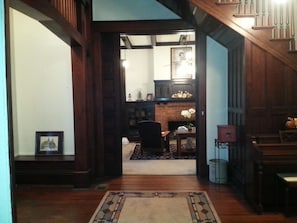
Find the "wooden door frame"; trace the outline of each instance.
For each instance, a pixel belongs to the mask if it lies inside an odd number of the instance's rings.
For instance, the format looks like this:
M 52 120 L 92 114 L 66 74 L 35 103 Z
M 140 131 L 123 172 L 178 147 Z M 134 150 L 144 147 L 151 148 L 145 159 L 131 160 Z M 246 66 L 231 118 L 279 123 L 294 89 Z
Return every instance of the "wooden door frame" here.
M 207 159 L 206 140 L 206 43 L 206 34 L 196 30 L 196 45 L 195 43 L 196 51 L 195 49 L 196 55 L 196 62 L 195 60 L 196 66 L 196 72 L 195 76 L 196 82 L 196 90 L 195 94 L 196 96 L 195 100 L 196 112 L 196 123 L 198 123 L 198 130 L 196 133 L 196 145 L 198 145 L 196 160 L 196 175 L 203 178 L 208 177 Z M 125 109 L 125 103 L 121 103 L 122 108 L 119 110 L 124 111 Z M 125 93 L 123 91 L 124 87 L 122 85 L 121 94 Z M 124 95 L 121 95 L 121 99 L 124 100 Z M 122 79 L 122 84 L 125 83 Z M 122 131 L 123 128 L 119 129 Z M 123 165 L 123 163 L 120 164 Z

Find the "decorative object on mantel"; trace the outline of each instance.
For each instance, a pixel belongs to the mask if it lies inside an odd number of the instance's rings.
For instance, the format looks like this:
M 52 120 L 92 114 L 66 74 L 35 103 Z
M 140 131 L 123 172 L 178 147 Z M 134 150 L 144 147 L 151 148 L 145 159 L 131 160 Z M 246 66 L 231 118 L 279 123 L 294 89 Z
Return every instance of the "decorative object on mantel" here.
M 143 101 L 142 96 L 142 92 L 140 90 L 137 95 L 137 101 Z
M 295 117 L 288 117 L 286 123 L 285 124 L 287 128 L 292 129 L 293 128 L 297 128 L 297 118 Z
M 192 94 L 186 91 L 177 91 L 179 92 L 174 94 L 170 97 L 173 98 L 182 98 L 180 99 L 191 98 L 192 96 Z
M 130 92 L 128 95 L 128 101 L 132 101 L 132 97 Z
M 195 115 L 195 109 L 193 108 L 191 108 L 187 110 L 183 110 L 182 109 L 181 114 L 184 118 L 189 119 L 191 118 L 194 113 Z M 195 126 L 189 121 L 185 127 L 190 131 L 193 129 L 191 128 Z
M 153 99 L 153 94 L 151 93 L 147 93 L 146 101 L 147 100 L 148 101 L 152 101 Z

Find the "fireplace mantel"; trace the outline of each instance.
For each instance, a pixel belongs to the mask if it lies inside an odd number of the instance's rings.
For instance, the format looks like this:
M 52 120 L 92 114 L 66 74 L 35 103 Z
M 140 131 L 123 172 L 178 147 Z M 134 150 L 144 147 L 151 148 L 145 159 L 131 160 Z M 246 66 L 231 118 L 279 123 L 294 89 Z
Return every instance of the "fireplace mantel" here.
M 195 79 L 177 79 L 175 80 L 156 80 L 154 81 L 155 85 L 155 100 L 158 101 L 174 101 L 183 100 L 194 101 L 195 97 Z M 187 92 L 187 94 L 183 94 L 183 96 L 189 96 L 184 98 L 184 97 L 179 98 L 178 99 L 177 94 L 181 92 L 183 92 L 183 93 Z

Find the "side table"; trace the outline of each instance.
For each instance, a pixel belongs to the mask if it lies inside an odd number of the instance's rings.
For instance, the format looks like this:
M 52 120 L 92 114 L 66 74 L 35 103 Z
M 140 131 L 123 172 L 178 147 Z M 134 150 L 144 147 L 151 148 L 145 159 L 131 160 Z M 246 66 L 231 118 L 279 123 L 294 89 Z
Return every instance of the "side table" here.
M 181 139 L 189 137 L 196 137 L 196 130 L 195 127 L 192 131 L 181 133 L 177 131 L 175 131 L 175 135 L 177 140 L 177 153 L 179 157 L 181 154 Z

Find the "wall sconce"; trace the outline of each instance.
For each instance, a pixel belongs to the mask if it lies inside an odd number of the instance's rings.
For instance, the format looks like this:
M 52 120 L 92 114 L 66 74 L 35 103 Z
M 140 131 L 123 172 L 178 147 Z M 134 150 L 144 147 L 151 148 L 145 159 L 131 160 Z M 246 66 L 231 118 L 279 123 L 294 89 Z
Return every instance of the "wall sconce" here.
M 123 60 L 122 61 L 122 66 L 125 68 L 127 68 L 129 65 L 128 61 L 125 59 Z

